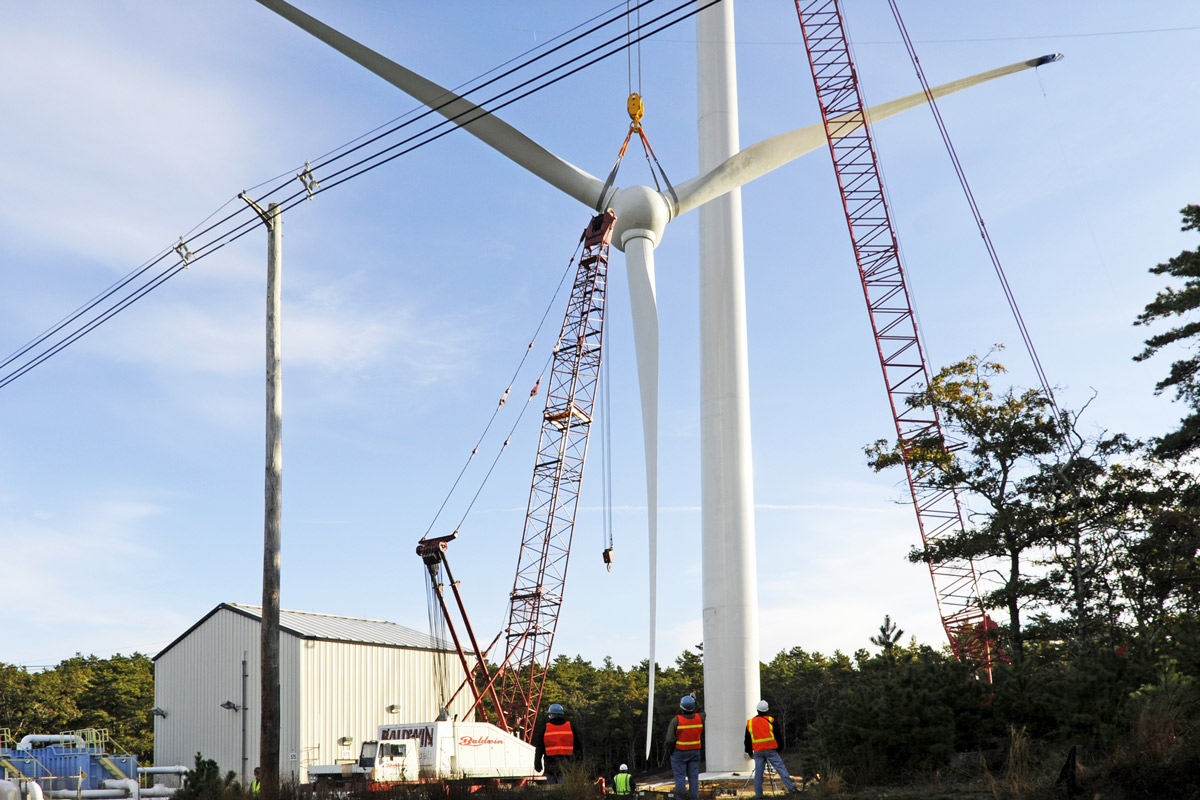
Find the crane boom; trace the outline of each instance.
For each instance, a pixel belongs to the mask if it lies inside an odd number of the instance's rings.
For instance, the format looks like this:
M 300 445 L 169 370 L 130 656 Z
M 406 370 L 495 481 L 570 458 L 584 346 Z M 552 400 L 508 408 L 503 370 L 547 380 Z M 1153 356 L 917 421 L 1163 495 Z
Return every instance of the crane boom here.
M 909 407 L 905 400 L 929 385 L 930 378 L 879 170 L 878 161 L 869 126 L 864 123 L 864 105 L 838 0 L 796 0 L 796 6 L 875 340 L 898 438 L 902 445 L 932 435 L 943 436 L 938 413 Z M 975 566 L 968 558 L 928 564 L 943 627 L 957 656 L 978 662 L 990 679 L 995 652 L 989 636 L 995 625 L 983 609 Z M 924 547 L 965 526 L 957 492 L 933 487 L 906 456 L 904 465 Z
M 510 599 L 509 620 L 505 633 L 506 651 L 500 689 L 501 710 L 511 730 L 528 741 L 532 736 L 561 605 L 601 363 L 606 302 L 608 254 L 616 216 L 610 211 L 594 217 L 582 236 L 584 245 L 559 339 L 556 343 L 518 563 Z
M 583 247 L 559 337 L 555 345 L 533 477 L 507 625 L 495 639 L 506 638 L 505 655 L 494 672 L 485 660 L 492 646 L 482 650 L 474 634 L 457 583 L 450 574 L 446 551 L 457 534 L 419 541 L 416 552 L 427 566 L 429 578 L 465 674 L 464 681 L 454 695 L 469 687 L 474 699 L 468 713 L 477 711 L 487 717 L 487 700 L 498 714 L 497 726 L 529 742 L 532 738 L 562 601 L 602 356 L 609 253 L 616 216 L 611 210 L 592 218 L 580 239 Z M 474 657 L 469 657 L 445 598 L 441 574 L 444 569 Z

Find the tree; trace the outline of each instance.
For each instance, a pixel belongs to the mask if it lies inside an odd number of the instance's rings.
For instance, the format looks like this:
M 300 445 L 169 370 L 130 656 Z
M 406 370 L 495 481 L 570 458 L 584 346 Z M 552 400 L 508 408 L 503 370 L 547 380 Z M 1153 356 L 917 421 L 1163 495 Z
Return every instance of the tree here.
M 1184 322 L 1145 341 L 1146 348 L 1133 359 L 1141 362 L 1153 356 L 1167 346 L 1177 344 L 1187 346 L 1191 354 L 1173 362 L 1167 376 L 1156 384 L 1156 394 L 1172 388 L 1177 400 L 1185 402 L 1193 412 L 1182 418 L 1177 429 L 1166 434 L 1156 441 L 1155 450 L 1159 456 L 1178 457 L 1200 449 L 1200 354 L 1196 347 L 1200 330 L 1200 320 L 1194 318 L 1194 314 L 1200 307 L 1200 251 L 1185 250 L 1175 257 L 1150 269 L 1150 273 L 1184 279 L 1184 286 L 1179 289 L 1169 286 L 1161 290 L 1136 319 L 1135 325 L 1145 325 L 1171 318 L 1185 318 Z M 1200 230 L 1200 205 L 1192 204 L 1181 210 L 1183 221 L 1181 231 Z
M 153 673 L 151 660 L 143 654 L 135 653 L 128 657 L 118 654 L 106 659 L 78 654 L 43 672 L 30 673 L 21 668 L 0 664 L 0 726 L 22 734 L 51 733 L 88 728 L 106 729 L 119 749 L 136 755 L 142 763 L 148 763 L 153 754 L 153 727 L 150 709 L 153 704 Z
M 897 643 L 904 633 L 903 629 L 899 629 L 896 625 L 890 618 L 890 614 L 885 614 L 884 620 L 880 627 L 877 635 L 870 637 L 869 641 L 873 644 L 881 648 L 885 656 L 890 656 Z
M 1033 598 L 1039 606 L 1061 609 L 1064 616 L 1040 627 L 1053 638 L 1072 638 L 1077 648 L 1103 640 L 1109 641 L 1120 626 L 1124 605 L 1117 576 L 1121 550 L 1137 522 L 1145 500 L 1146 471 L 1115 462 L 1118 457 L 1126 459 L 1136 454 L 1141 444 L 1121 434 L 1083 437 L 1071 426 L 1068 440 L 1074 445 L 1063 458 L 1043 461 L 1025 485 L 1029 495 L 1053 529 L 1048 539 L 1049 553 L 1034 563 L 1050 569 L 1038 583 Z M 1066 423 L 1073 426 L 1075 419 L 1064 417 Z
M 1197 619 L 1200 614 L 1200 489 L 1193 474 L 1174 465 L 1147 460 L 1145 464 L 1120 470 L 1117 474 L 1129 485 L 1131 513 L 1115 552 L 1113 572 L 1124 608 L 1131 617 L 1135 632 L 1139 637 L 1158 643 L 1165 631 L 1183 618 Z
M 823 711 L 840 695 L 853 671 L 851 659 L 838 651 L 828 658 L 820 653 L 810 653 L 799 647 L 794 647 L 789 650 L 780 652 L 769 662 L 760 666 L 761 683 L 764 698 L 770 705 L 771 712 L 783 730 L 782 746 L 787 747 L 801 739 Z
M 988 687 L 977 679 L 971 667 L 933 649 L 915 644 L 908 647 L 894 645 L 890 654 L 871 657 L 863 651 L 856 670 L 847 676 L 846 686 L 823 707 L 809 733 L 808 751 L 814 762 L 837 770 L 853 783 L 892 781 L 905 774 L 946 767 L 954 753 L 979 746 Z
M 222 778 L 216 760 L 202 758 L 202 754 L 197 751 L 193 768 L 187 771 L 184 784 L 173 796 L 178 800 L 244 800 L 245 796 L 237 780 L 236 773 L 231 770 Z
M 922 482 L 939 490 L 957 490 L 983 502 L 984 508 L 973 515 L 974 525 L 929 542 L 927 548 L 909 552 L 912 562 L 941 563 L 952 560 L 996 559 L 1003 564 L 991 572 L 999 578 L 999 587 L 983 598 L 985 605 L 1006 607 L 1014 659 L 1019 662 L 1023 652 L 1021 613 L 1023 602 L 1039 588 L 1026 572 L 1026 554 L 1051 543 L 1059 528 L 1030 493 L 1042 465 L 1053 454 L 1059 437 L 1047 397 L 1031 389 L 1018 394 L 1011 388 L 996 396 L 989 380 L 1007 371 L 1000 363 L 974 355 L 940 370 L 927 387 L 906 399 L 910 408 L 937 412 L 947 433 L 963 443 L 952 447 L 936 431 L 890 445 L 884 439 L 866 447 L 870 465 L 877 471 L 908 462 L 922 475 Z

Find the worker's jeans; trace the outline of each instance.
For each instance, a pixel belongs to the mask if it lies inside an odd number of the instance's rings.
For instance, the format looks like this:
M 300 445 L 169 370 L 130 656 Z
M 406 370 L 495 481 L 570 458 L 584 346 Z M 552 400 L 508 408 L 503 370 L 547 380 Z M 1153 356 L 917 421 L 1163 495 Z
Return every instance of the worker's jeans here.
M 753 753 L 755 765 L 754 782 L 755 798 L 763 798 L 762 782 L 766 764 L 770 764 L 778 774 L 789 792 L 797 791 L 796 787 L 790 776 L 788 771 L 777 751 L 773 749 Z
M 690 750 L 684 751 L 676 750 L 669 756 L 674 776 L 675 788 L 675 796 L 681 800 L 686 796 L 693 800 L 698 800 L 699 792 L 699 776 L 700 750 Z

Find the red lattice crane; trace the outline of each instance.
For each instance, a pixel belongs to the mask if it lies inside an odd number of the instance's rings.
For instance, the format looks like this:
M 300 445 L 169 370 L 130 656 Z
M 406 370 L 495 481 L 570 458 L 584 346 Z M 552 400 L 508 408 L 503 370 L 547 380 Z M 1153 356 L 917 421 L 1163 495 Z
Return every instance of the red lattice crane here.
M 447 544 L 455 535 L 422 540 L 417 549 L 431 572 L 434 588 L 467 678 L 464 683 L 475 696 L 471 708 L 489 716 L 483 702 L 486 697 L 497 712 L 497 725 L 527 741 L 531 740 L 541 698 L 562 600 L 600 370 L 606 305 L 609 250 L 616 216 L 610 211 L 593 218 L 581 237 L 583 247 L 560 334 L 555 345 L 531 489 L 506 628 L 501 634 L 505 640 L 505 654 L 494 674 L 486 665 L 487 650 L 479 648 L 446 559 Z M 470 660 L 455 628 L 437 572 L 444 567 L 469 639 L 475 663 Z
M 902 445 L 932 435 L 943 436 L 937 412 L 910 408 L 904 400 L 928 386 L 930 378 L 879 170 L 878 162 L 838 0 L 796 0 L 796 6 L 875 340 L 898 438 Z M 991 639 L 995 625 L 983 609 L 975 567 L 971 560 L 951 560 L 929 566 L 942 624 L 956 656 L 977 662 L 990 679 L 996 651 Z M 957 492 L 929 485 L 919 468 L 905 459 L 904 465 L 924 547 L 965 526 Z

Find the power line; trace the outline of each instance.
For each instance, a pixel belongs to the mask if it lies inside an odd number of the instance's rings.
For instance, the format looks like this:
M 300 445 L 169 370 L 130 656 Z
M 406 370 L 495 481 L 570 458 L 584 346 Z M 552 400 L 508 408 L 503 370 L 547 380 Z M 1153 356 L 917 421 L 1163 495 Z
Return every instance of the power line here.
M 168 249 L 163 251 L 0 362 L 0 369 L 13 368 L 0 374 L 0 389 L 29 372 L 196 262 L 233 243 L 262 223 L 248 207 L 241 206 Z M 478 108 L 437 123 L 394 144 L 390 144 L 325 177 L 324 184 L 308 185 L 274 201 L 293 181 L 290 177 L 255 199 L 260 204 L 267 201 L 278 202 L 282 212 L 319 193 L 338 186 L 428 144 L 486 114 L 494 112 L 557 83 L 687 19 L 721 0 L 714 0 L 669 20 L 692 3 L 686 1 L 650 20 L 620 34 L 477 104 Z M 644 0 L 640 4 L 573 37 L 464 93 L 463 98 L 511 75 L 623 18 L 631 11 L 636 12 L 655 0 Z M 328 166 L 414 124 L 436 109 L 427 109 L 419 115 L 346 149 L 338 148 L 321 158 L 317 168 Z M 211 219 L 229 205 L 228 201 L 204 221 Z M 598 19 L 602 14 L 570 30 L 575 30 Z M 166 263 L 158 272 L 147 277 L 149 271 Z M 465 114 L 477 115 L 459 122 Z M 172 252 L 179 258 L 170 262 Z M 591 56 L 616 44 L 606 52 Z M 658 28 L 651 27 L 665 20 Z

